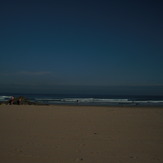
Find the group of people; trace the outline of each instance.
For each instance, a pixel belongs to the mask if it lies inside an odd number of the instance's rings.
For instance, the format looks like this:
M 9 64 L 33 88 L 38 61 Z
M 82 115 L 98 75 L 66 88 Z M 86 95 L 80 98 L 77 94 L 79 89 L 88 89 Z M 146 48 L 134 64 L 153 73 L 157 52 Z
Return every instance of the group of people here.
M 9 104 L 12 105 L 15 103 L 15 99 L 13 95 L 9 101 Z M 22 98 L 20 96 L 16 101 L 18 105 L 20 105 L 22 101 Z

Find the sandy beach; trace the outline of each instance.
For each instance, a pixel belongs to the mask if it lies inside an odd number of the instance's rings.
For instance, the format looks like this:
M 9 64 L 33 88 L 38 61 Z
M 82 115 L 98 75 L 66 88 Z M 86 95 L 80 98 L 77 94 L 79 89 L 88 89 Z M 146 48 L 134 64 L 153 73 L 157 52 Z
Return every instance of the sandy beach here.
M 111 107 L 89 106 L 54 106 L 14 105 L 0 105 L 0 162 L 4 163 L 74 163 L 78 162 L 93 163 L 163 163 L 163 108 L 159 107 Z

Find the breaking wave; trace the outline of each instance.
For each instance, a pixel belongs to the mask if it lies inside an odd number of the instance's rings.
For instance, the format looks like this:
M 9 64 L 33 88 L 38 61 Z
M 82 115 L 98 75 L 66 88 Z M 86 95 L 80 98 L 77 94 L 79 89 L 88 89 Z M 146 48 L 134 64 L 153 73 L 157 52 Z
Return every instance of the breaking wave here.
M 113 96 L 91 95 L 67 95 L 45 95 L 41 94 L 37 95 L 30 94 L 27 94 L 23 95 L 15 95 L 15 97 L 18 96 L 23 96 L 33 102 L 37 102 L 45 104 L 59 104 L 84 105 L 107 105 L 105 106 L 112 105 L 163 105 L 163 96 Z M 10 99 L 11 97 L 11 96 L 5 95 L 1 95 L 0 97 L 0 101 L 6 101 Z M 13 94 L 11 95 L 14 96 Z

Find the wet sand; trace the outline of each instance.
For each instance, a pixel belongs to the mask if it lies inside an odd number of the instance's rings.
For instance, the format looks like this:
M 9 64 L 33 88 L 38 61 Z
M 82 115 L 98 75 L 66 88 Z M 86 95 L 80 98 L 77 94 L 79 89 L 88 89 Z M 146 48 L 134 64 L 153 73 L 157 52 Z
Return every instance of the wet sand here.
M 89 163 L 163 163 L 163 108 L 145 107 L 111 107 L 89 106 L 43 106 L 21 105 L 20 106 L 14 105 L 0 105 L 0 162 L 5 163 L 74 163 L 78 162 Z

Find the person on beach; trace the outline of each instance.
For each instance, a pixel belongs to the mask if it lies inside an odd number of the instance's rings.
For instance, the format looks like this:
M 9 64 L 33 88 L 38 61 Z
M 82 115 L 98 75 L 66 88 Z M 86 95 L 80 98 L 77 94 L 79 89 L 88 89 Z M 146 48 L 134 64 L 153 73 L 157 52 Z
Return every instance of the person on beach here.
M 20 96 L 17 101 L 17 104 L 20 105 L 22 100 L 22 98 Z
M 12 105 L 14 104 L 14 96 L 12 96 L 9 102 L 11 106 Z

